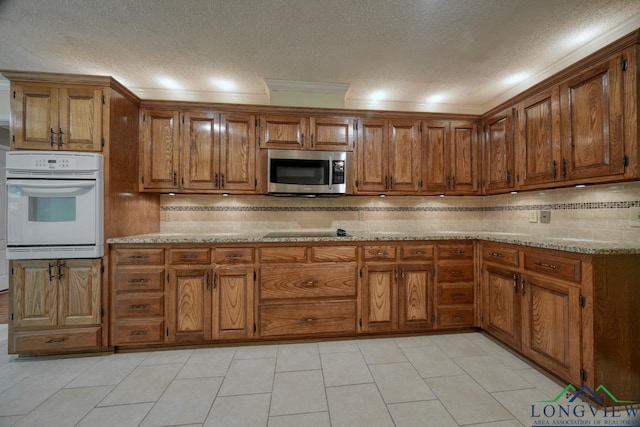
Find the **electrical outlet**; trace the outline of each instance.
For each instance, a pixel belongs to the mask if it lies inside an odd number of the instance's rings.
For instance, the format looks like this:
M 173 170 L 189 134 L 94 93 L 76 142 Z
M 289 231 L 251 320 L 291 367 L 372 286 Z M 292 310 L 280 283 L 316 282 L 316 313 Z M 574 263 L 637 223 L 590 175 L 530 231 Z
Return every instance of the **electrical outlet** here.
M 536 211 L 530 211 L 529 214 L 529 222 L 532 223 L 537 223 L 538 221 L 538 212 Z
M 551 213 L 552 212 L 544 210 L 546 211 L 540 211 L 540 223 L 550 223 L 551 215 Z
M 628 223 L 630 227 L 640 227 L 640 207 L 630 207 L 629 210 L 628 219 Z
M 359 221 L 364 221 L 365 217 L 365 215 L 364 211 L 360 210 L 358 212 L 358 217 Z

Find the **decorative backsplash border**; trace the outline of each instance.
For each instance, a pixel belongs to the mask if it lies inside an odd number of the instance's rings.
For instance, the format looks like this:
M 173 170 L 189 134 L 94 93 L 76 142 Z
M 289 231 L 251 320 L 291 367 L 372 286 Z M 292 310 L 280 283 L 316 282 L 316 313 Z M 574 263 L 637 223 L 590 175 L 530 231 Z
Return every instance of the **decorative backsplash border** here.
M 427 206 L 407 207 L 356 207 L 352 206 L 342 207 L 330 206 L 326 207 L 318 206 L 309 207 L 303 206 L 286 206 L 282 207 L 270 206 L 161 206 L 160 210 L 164 212 L 355 212 L 359 211 L 372 212 L 484 212 L 507 211 L 550 210 L 581 210 L 604 209 L 622 209 L 634 207 L 640 207 L 640 200 L 631 200 L 629 201 L 594 202 L 513 205 L 475 207 L 431 207 Z

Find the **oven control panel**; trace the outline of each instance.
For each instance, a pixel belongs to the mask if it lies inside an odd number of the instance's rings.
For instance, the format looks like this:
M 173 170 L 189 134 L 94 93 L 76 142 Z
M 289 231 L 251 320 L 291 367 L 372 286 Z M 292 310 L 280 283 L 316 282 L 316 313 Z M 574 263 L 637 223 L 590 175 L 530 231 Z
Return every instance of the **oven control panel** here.
M 51 173 L 77 173 L 75 172 L 90 173 L 94 172 L 101 175 L 103 168 L 103 155 L 96 153 L 62 152 L 40 151 L 11 151 L 7 153 L 7 161 L 6 166 L 8 177 L 22 177 L 26 174 Z
M 42 158 L 34 157 L 34 168 L 37 169 L 58 170 L 69 169 L 74 170 L 77 168 L 75 158 L 64 158 L 60 159 L 52 158 Z

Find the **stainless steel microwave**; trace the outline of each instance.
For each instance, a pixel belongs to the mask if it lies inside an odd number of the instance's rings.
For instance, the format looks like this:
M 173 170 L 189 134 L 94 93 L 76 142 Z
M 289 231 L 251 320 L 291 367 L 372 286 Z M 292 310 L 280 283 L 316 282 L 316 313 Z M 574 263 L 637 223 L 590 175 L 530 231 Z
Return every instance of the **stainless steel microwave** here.
M 305 195 L 309 196 L 324 195 L 341 195 L 346 193 L 346 152 L 327 151 L 283 150 L 269 149 L 268 154 L 268 193 L 276 195 Z

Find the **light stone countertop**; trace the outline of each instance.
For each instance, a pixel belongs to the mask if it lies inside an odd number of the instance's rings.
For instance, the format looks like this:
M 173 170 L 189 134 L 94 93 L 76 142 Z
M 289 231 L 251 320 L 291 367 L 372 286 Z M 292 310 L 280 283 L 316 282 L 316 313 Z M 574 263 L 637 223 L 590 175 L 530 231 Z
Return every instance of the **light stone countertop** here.
M 607 254 L 640 254 L 640 243 L 619 243 L 597 240 L 541 237 L 514 233 L 470 232 L 460 232 L 445 231 L 441 232 L 429 232 L 412 234 L 404 232 L 358 232 L 342 237 L 264 237 L 265 232 L 253 233 L 156 233 L 113 238 L 106 240 L 110 244 L 163 244 L 186 243 L 209 243 L 213 244 L 230 243 L 244 243 L 325 242 L 404 241 L 429 240 L 433 241 L 442 240 L 470 240 L 474 239 L 565 251 L 584 254 L 598 255 Z

